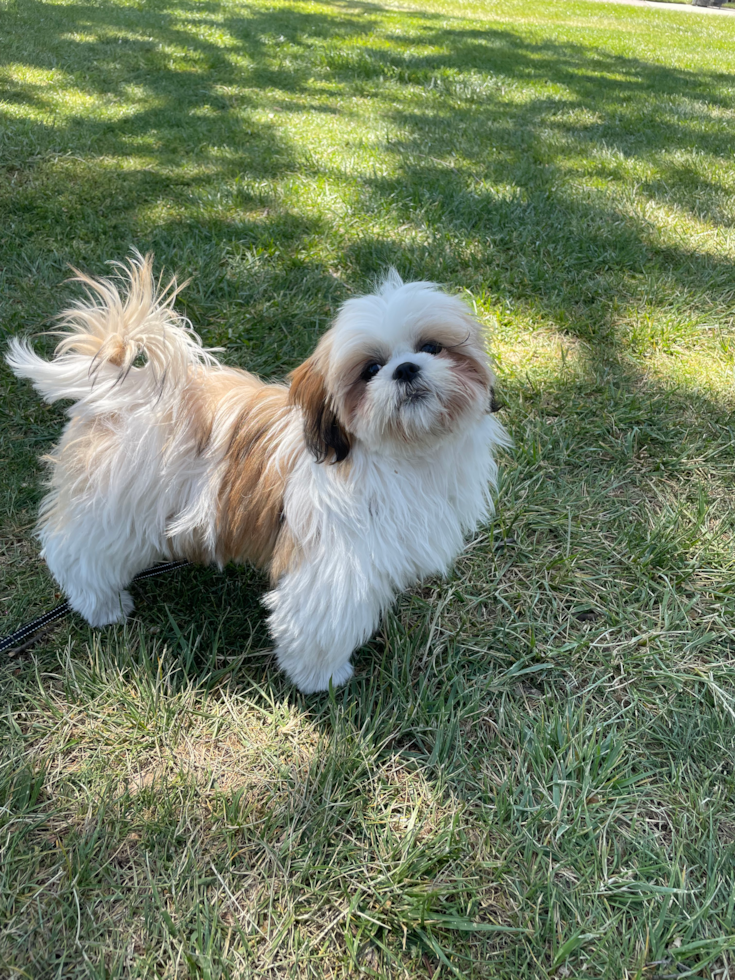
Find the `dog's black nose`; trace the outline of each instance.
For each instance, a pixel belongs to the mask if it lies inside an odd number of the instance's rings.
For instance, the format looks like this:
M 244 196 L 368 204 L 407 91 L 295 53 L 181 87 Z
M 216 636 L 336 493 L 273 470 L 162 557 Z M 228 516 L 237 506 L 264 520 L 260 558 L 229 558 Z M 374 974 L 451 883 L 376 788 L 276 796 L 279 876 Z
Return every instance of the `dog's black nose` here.
M 405 362 L 397 366 L 393 374 L 393 380 L 400 381 L 406 383 L 412 382 L 420 373 L 420 368 L 417 364 L 410 362 Z

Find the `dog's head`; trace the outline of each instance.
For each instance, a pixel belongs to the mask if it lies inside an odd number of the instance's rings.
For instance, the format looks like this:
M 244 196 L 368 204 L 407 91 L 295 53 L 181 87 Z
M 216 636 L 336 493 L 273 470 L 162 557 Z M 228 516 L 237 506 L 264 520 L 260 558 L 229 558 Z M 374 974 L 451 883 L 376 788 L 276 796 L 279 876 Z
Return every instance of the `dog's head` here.
M 291 400 L 304 411 L 306 442 L 318 460 L 343 461 L 354 442 L 361 442 L 368 450 L 408 456 L 427 449 L 494 406 L 493 393 L 494 378 L 478 324 L 460 299 L 446 295 L 428 282 L 404 283 L 394 271 L 374 294 L 348 300 L 310 358 L 292 373 Z

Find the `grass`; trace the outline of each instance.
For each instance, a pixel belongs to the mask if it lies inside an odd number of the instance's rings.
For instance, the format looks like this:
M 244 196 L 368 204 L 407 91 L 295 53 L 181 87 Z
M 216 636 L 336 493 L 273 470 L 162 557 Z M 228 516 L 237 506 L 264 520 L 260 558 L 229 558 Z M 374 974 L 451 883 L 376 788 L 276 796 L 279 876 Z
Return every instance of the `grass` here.
M 386 266 L 463 291 L 487 326 L 516 448 L 503 457 L 497 518 L 466 548 L 452 577 L 403 595 L 375 638 L 356 655 L 356 677 L 344 691 L 302 698 L 274 669 L 259 601 L 264 582 L 249 569 L 190 569 L 137 586 L 138 612 L 128 627 L 95 632 L 70 619 L 29 652 L 3 660 L 0 783 L 0 975 L 10 978 L 482 977 L 505 978 L 728 978 L 735 968 L 735 560 L 734 556 L 735 168 L 733 157 L 735 23 L 727 18 L 569 0 L 533 6 L 516 0 L 429 0 L 421 5 L 213 0 L 1 0 L 0 10 L 0 328 L 3 336 L 39 332 L 73 295 L 68 265 L 102 274 L 134 244 L 192 281 L 180 299 L 188 316 L 231 362 L 276 377 L 303 359 L 343 298 L 366 288 Z M 3 368 L 0 377 L 0 633 L 8 632 L 57 601 L 32 535 L 42 476 L 37 460 L 59 434 L 63 411 L 42 405 Z

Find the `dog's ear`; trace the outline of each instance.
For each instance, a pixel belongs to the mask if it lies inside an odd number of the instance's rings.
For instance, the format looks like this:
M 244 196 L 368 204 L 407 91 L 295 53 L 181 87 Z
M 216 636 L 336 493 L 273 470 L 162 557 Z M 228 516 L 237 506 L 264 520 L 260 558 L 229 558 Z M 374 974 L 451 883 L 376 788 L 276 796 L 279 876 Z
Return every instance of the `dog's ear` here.
M 318 462 L 325 462 L 333 455 L 333 462 L 340 462 L 346 458 L 352 445 L 349 436 L 341 424 L 329 396 L 323 372 L 320 367 L 318 354 L 314 354 L 291 373 L 290 403 L 297 405 L 302 409 L 304 417 L 304 431 L 306 444 Z

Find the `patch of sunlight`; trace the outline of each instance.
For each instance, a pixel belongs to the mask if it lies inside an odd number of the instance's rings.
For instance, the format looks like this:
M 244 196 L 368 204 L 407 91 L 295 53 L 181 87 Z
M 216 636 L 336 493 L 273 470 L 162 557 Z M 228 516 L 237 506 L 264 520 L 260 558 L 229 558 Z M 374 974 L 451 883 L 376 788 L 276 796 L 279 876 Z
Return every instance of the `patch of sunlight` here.
M 476 193 L 481 194 L 492 201 L 501 202 L 515 202 L 523 199 L 524 193 L 524 189 L 516 184 L 509 183 L 482 181 L 478 181 L 473 184 L 473 189 Z
M 568 106 L 561 110 L 554 113 L 554 121 L 562 123 L 566 126 L 575 126 L 583 128 L 604 125 L 606 120 L 603 112 L 598 111 L 594 111 L 588 107 L 575 104 Z
M 501 5 L 497 3 L 489 3 L 485 0 L 452 0 L 448 2 L 444 0 L 428 0 L 423 4 L 411 4 L 396 0 L 383 0 L 380 7 L 388 11 L 411 13 L 422 15 L 428 10 L 437 9 L 442 13 L 451 16 L 469 19 L 473 17 L 483 21 L 506 20 L 507 12 L 501 9 Z
M 634 17 L 626 16 L 629 11 L 620 12 L 615 9 L 606 14 L 595 18 L 595 30 L 590 39 L 591 41 L 596 33 L 599 37 L 611 31 L 633 33 L 640 33 L 644 25 Z M 563 22 L 566 27 L 585 29 L 589 31 L 589 14 L 583 14 L 579 16 L 569 16 L 564 18 Z M 655 16 L 660 12 L 664 18 L 668 18 L 668 11 L 660 11 L 656 7 L 648 10 L 641 8 L 644 14 Z M 594 5 L 596 12 L 600 10 L 601 5 L 595 0 Z M 669 26 L 665 22 L 661 26 Z M 536 23 L 543 23 L 541 19 Z M 610 75 L 611 79 L 617 77 Z
M 659 164 L 664 164 L 668 166 L 689 167 L 703 171 L 700 175 L 722 187 L 723 177 L 727 176 L 731 192 L 735 187 L 735 172 L 732 168 L 733 162 L 731 158 L 727 161 L 731 165 L 728 170 L 724 165 L 726 161 L 721 157 L 708 152 L 697 146 L 689 146 L 666 150 L 661 150 L 656 159 Z M 735 119 L 735 109 L 731 114 Z
M 154 694 L 143 678 L 131 682 L 119 677 L 114 685 L 114 710 L 93 699 L 83 705 L 68 699 L 64 692 L 48 687 L 44 709 L 25 713 L 28 756 L 43 764 L 48 774 L 47 788 L 52 795 L 62 797 L 69 795 L 68 779 L 82 776 L 89 784 L 113 781 L 135 795 L 152 786 L 183 778 L 207 793 L 248 787 L 249 794 L 269 796 L 273 786 L 286 775 L 304 780 L 319 747 L 321 738 L 309 717 L 285 701 L 266 708 L 225 692 L 216 699 L 190 691 L 179 695 Z
M 657 353 L 647 359 L 645 369 L 648 376 L 673 386 L 684 386 L 730 405 L 735 411 L 735 342 L 732 350 L 725 352 L 713 350 L 711 346 L 706 349 L 693 351 L 689 348 L 673 355 Z
M 509 330 L 499 326 L 490 331 L 490 348 L 498 370 L 506 378 L 516 378 L 531 375 L 556 375 L 565 370 L 572 370 L 576 373 L 587 371 L 591 346 L 583 341 L 549 326 L 538 327 L 529 323 L 528 329 L 519 329 L 517 315 L 512 326 Z
M 70 76 L 59 69 L 46 69 L 18 63 L 9 63 L 0 72 L 0 78 L 11 80 L 16 82 L 41 88 L 70 82 Z
M 569 160 L 560 168 L 566 171 L 566 180 L 563 186 L 571 207 L 583 200 L 602 211 L 616 212 L 623 218 L 631 219 L 637 225 L 648 226 L 647 236 L 653 233 L 658 247 L 671 246 L 678 249 L 718 257 L 735 252 L 735 223 L 723 224 L 733 210 L 730 188 L 721 182 L 712 188 L 708 197 L 686 193 L 686 188 L 677 185 L 677 174 L 667 175 L 667 160 L 625 160 L 620 151 L 597 148 L 591 152 L 598 162 L 604 161 L 609 170 L 587 174 L 578 172 L 584 165 L 584 159 L 580 157 L 580 166 L 575 166 L 575 159 Z M 697 208 L 706 213 L 714 205 L 718 212 L 709 220 L 697 213 Z
M 691 119 L 700 124 L 709 120 L 735 120 L 735 109 L 716 103 L 706 102 L 683 95 L 677 95 L 671 97 L 667 103 L 658 102 L 661 107 L 665 107 L 673 114 L 685 119 Z M 700 151 L 695 147 L 683 149 L 678 149 L 671 152 L 672 157 L 680 155 L 698 154 Z
M 686 205 L 668 201 L 657 200 L 642 189 L 638 189 L 637 193 L 631 192 L 629 208 L 625 208 L 624 201 L 621 209 L 632 217 L 642 219 L 656 228 L 663 243 L 719 258 L 726 254 L 735 254 L 735 229 L 715 225 L 692 214 Z
M 48 118 L 48 111 L 44 108 L 25 103 L 11 102 L 7 102 L 0 99 L 0 109 L 2 109 L 2 114 L 6 119 L 25 120 L 43 123 L 47 122 Z
M 130 136 L 121 141 L 128 147 L 141 147 L 142 152 L 138 153 L 126 152 L 122 155 L 91 156 L 87 159 L 76 158 L 77 163 L 81 161 L 95 170 L 111 173 L 120 171 L 137 172 L 144 170 L 172 176 L 181 175 L 192 180 L 198 179 L 205 180 L 217 172 L 217 166 L 204 163 L 194 165 L 185 157 L 179 164 L 167 162 L 164 166 L 157 155 L 148 155 L 146 150 L 158 147 L 155 137 L 150 138 L 146 135 Z M 61 160 L 58 166 L 63 166 L 65 161 Z
M 164 100 L 151 95 L 141 86 L 124 86 L 124 97 L 112 96 L 108 94 L 100 95 L 86 91 L 74 85 L 69 77 L 61 71 L 35 69 L 25 65 L 14 65 L 7 68 L 2 74 L 9 81 L 22 86 L 28 102 L 1 102 L 5 111 L 14 116 L 48 120 L 51 115 L 55 124 L 69 117 L 86 117 L 98 120 L 117 120 L 131 117 L 136 114 L 163 105 Z
M 76 43 L 89 44 L 97 43 L 100 39 L 99 35 L 96 33 L 88 33 L 81 31 L 71 31 L 67 32 L 61 32 L 59 36 L 60 40 L 67 41 L 71 41 Z M 120 30 L 119 35 L 124 34 Z
M 221 110 L 214 107 L 208 104 L 202 104 L 189 110 L 188 114 L 193 117 L 206 118 L 219 117 L 221 114 Z
M 241 41 L 235 37 L 220 24 L 206 23 L 196 17 L 192 19 L 188 18 L 179 18 L 178 22 L 180 27 L 190 35 L 222 49 L 240 48 Z

